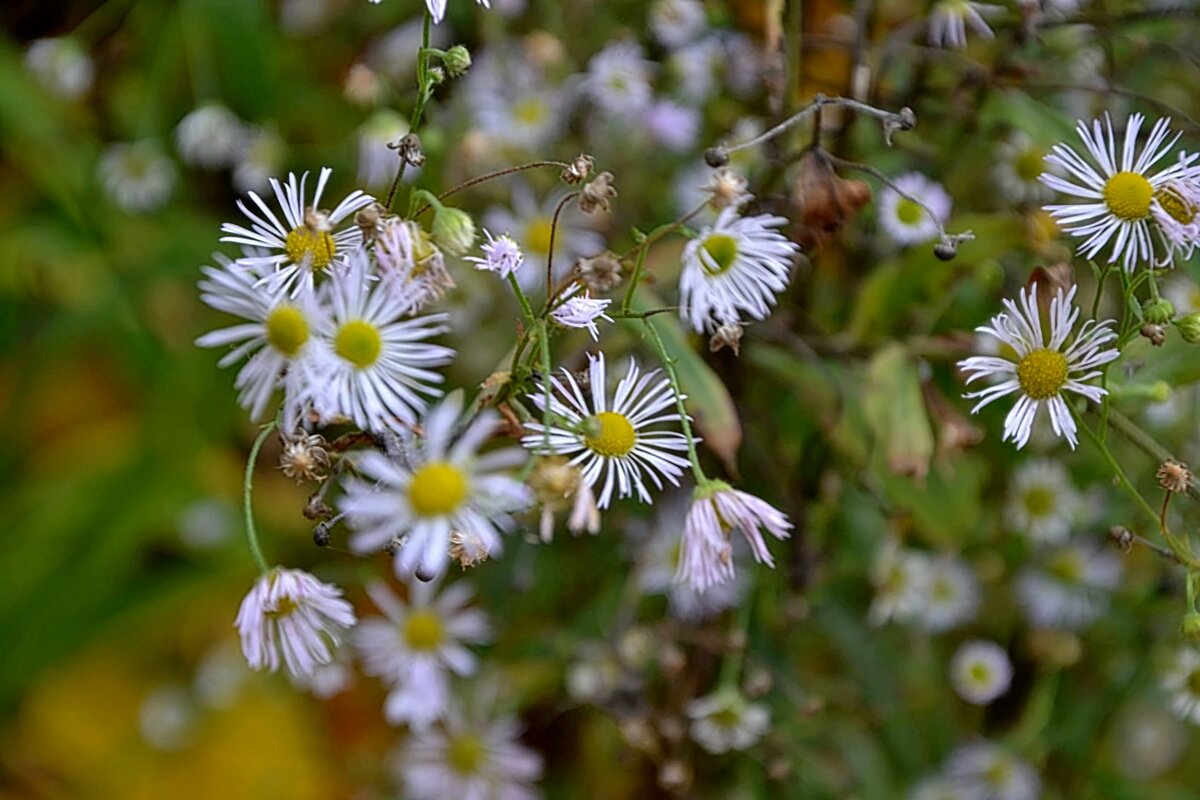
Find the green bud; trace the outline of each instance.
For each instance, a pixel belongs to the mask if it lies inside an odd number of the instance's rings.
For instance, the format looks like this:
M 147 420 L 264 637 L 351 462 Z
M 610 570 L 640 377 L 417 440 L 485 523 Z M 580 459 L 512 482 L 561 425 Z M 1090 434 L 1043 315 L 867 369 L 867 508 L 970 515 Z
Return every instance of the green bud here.
M 1180 631 L 1181 635 L 1185 640 L 1194 642 L 1200 640 L 1200 613 L 1192 611 L 1186 614 L 1180 625 Z
M 469 250 L 476 240 L 476 229 L 471 216 L 462 210 L 443 206 L 436 212 L 433 220 L 431 232 L 434 243 L 446 253 L 453 256 L 461 255 Z
M 1168 323 L 1175 317 L 1175 307 L 1170 301 L 1164 298 L 1160 298 L 1143 306 L 1143 316 L 1145 321 L 1157 325 L 1163 325 Z
M 466 73 L 472 64 L 471 56 L 467 48 L 461 45 L 455 45 L 448 50 L 443 57 L 442 62 L 451 78 L 456 78 Z
M 1175 326 L 1184 340 L 1190 343 L 1195 344 L 1200 343 L 1200 312 L 1192 312 L 1174 321 Z

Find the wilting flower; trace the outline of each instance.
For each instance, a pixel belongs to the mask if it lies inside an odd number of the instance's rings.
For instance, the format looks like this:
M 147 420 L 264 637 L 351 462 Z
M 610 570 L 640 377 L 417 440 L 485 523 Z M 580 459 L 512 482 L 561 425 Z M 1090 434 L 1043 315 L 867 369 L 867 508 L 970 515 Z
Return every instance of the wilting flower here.
M 495 238 L 486 228 L 484 232 L 487 240 L 481 247 L 484 257 L 464 257 L 465 261 L 474 262 L 477 269 L 495 273 L 502 279 L 506 279 L 520 268 L 524 260 L 524 256 L 518 244 L 507 233 Z
M 784 514 L 757 497 L 734 489 L 721 482 L 715 481 L 697 488 L 685 522 L 681 554 L 676 579 L 687 583 L 701 592 L 713 585 L 731 580 L 735 576 L 730 536 L 734 530 L 740 531 L 756 561 L 773 567 L 774 563 L 762 534 L 763 529 L 778 539 L 787 539 L 792 526 Z

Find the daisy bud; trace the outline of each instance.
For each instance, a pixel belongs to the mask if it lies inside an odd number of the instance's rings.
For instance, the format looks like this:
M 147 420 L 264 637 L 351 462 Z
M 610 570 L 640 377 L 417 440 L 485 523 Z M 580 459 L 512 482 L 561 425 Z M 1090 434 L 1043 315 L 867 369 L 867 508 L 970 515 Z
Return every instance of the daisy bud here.
M 1171 322 L 1175 315 L 1176 310 L 1173 304 L 1165 298 L 1160 298 L 1143 306 L 1143 317 L 1146 322 L 1156 325 L 1164 325 Z
M 448 50 L 442 58 L 442 62 L 451 78 L 455 78 L 459 77 L 467 72 L 472 63 L 471 55 L 467 48 L 461 45 L 455 45 Z
M 1165 328 L 1161 325 L 1151 324 L 1147 323 L 1141 327 L 1139 332 L 1141 336 L 1149 340 L 1154 347 L 1161 347 L 1165 342 Z
M 431 229 L 431 233 L 434 243 L 448 255 L 459 256 L 470 250 L 477 237 L 475 225 L 470 215 L 459 209 L 448 207 L 440 207 L 435 213 Z
M 609 212 L 610 208 L 610 199 L 617 197 L 617 191 L 613 185 L 613 174 L 606 171 L 601 173 L 583 189 L 579 202 L 579 208 L 585 213 L 591 214 L 597 211 Z
M 724 323 L 719 326 L 710 339 L 710 352 L 716 352 L 727 347 L 733 351 L 735 356 L 740 355 L 740 344 L 743 334 L 743 327 L 738 323 Z
M 560 175 L 560 179 L 565 183 L 569 185 L 576 185 L 587 179 L 592 173 L 594 166 L 594 160 L 589 155 L 583 154 L 579 154 L 568 167 L 564 169 Z
M 726 166 L 729 162 L 730 157 L 726 149 L 720 146 L 716 146 L 706 150 L 704 156 L 705 163 L 714 169 Z
M 595 257 L 580 259 L 575 268 L 591 291 L 598 293 L 606 293 L 614 289 L 621 283 L 622 277 L 620 260 L 612 253 L 607 251 Z
M 1160 486 L 1167 491 L 1178 494 L 1186 492 L 1192 482 L 1192 474 L 1186 464 L 1169 458 L 1159 466 L 1156 472 L 1156 478 Z
M 1184 340 L 1189 343 L 1194 344 L 1200 343 L 1200 312 L 1194 312 L 1183 316 L 1179 319 L 1174 321 L 1174 325 Z

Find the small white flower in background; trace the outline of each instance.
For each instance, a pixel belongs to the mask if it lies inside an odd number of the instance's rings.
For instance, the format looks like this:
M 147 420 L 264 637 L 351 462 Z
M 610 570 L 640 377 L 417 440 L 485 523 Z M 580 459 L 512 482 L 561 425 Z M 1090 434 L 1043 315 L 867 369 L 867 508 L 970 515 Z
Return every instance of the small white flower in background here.
M 483 253 L 483 257 L 466 257 L 462 260 L 475 263 L 476 269 L 495 273 L 503 280 L 518 270 L 524 262 L 524 256 L 519 245 L 507 234 L 502 234 L 498 237 L 494 237 L 490 231 L 483 229 L 487 240 L 480 248 Z
M 1189 729 L 1173 713 L 1155 704 L 1139 702 L 1118 712 L 1112 724 L 1114 744 L 1112 748 L 1113 760 L 1122 774 L 1137 781 L 1147 781 L 1164 773 L 1176 764 L 1190 743 Z M 1200 687 L 1200 675 L 1196 683 Z
M 916 622 L 927 630 L 937 633 L 954 629 L 970 622 L 975 618 L 980 602 L 980 592 L 977 579 L 969 566 L 960 559 L 950 556 L 942 556 L 928 559 L 927 597 L 924 604 L 917 614 Z
M 345 263 L 347 252 L 358 247 L 362 240 L 361 230 L 352 222 L 354 213 L 373 202 L 373 198 L 359 190 L 353 191 L 330 212 L 320 210 L 321 198 L 332 170 L 322 167 L 312 202 L 307 202 L 306 184 L 309 173 L 305 172 L 298 182 L 294 173 L 289 173 L 286 186 L 273 178 L 269 181 L 284 217 L 283 223 L 256 192 L 248 192 L 256 210 L 239 198 L 237 206 L 250 222 L 250 228 L 231 223 L 222 223 L 223 241 L 268 251 L 265 255 L 243 256 L 237 263 L 259 269 L 272 289 L 288 287 L 294 296 L 314 291 L 316 273 L 329 271 Z
M 967 46 L 966 29 L 968 25 L 979 36 L 988 40 L 994 39 L 994 34 L 984 17 L 1003 14 L 1005 10 L 1003 6 L 960 0 L 939 0 L 931 8 L 928 25 L 928 41 L 931 46 L 961 49 Z
M 770 710 L 766 705 L 750 702 L 734 688 L 726 688 L 689 702 L 686 711 L 691 720 L 690 731 L 692 738 L 708 752 L 718 754 L 733 751 L 744 751 L 756 744 L 770 729 Z
M 615 495 L 618 499 L 635 495 L 643 502 L 653 502 L 643 477 L 648 476 L 658 490 L 663 490 L 663 479 L 675 486 L 690 462 L 674 453 L 687 451 L 686 436 L 676 431 L 650 430 L 653 425 L 679 421 L 674 393 L 666 377 L 652 385 L 657 370 L 643 375 L 633 358 L 610 403 L 608 397 L 605 357 L 602 352 L 595 356 L 589 355 L 589 402 L 575 377 L 566 369 L 562 369 L 563 380 L 549 375 L 552 391 L 548 410 L 544 391 L 540 389 L 528 397 L 542 415 L 549 412 L 556 420 L 547 430 L 541 423 L 528 423 L 521 444 L 537 453 L 569 455 L 572 464 L 580 467 L 584 482 L 596 491 L 603 477 L 603 486 L 599 490 L 598 508 L 607 508 Z
M 880 546 L 871 567 L 871 579 L 876 591 L 868 616 L 869 623 L 876 626 L 892 621 L 900 623 L 911 622 L 921 614 L 928 602 L 931 566 L 929 557 L 923 553 L 903 548 L 895 538 L 888 537 Z
M 1034 627 L 1071 630 L 1082 629 L 1103 615 L 1107 611 L 1109 595 L 1121 580 L 1122 562 L 1114 552 L 1097 543 L 1076 542 L 1047 550 L 1039 554 L 1034 564 L 1022 568 L 1015 578 L 1018 603 Z
M 1005 650 L 993 641 L 975 640 L 962 644 L 951 660 L 949 672 L 951 684 L 962 699 L 975 705 L 988 705 L 1007 691 L 1011 683 L 1013 672 L 1012 664 Z
M 234 166 L 232 177 L 234 186 L 238 191 L 245 192 L 255 191 L 264 192 L 271 188 L 271 180 L 281 169 L 286 151 L 286 145 L 274 127 L 259 127 L 255 126 L 247 131 L 243 150 Z
M 1083 509 L 1083 497 L 1072 484 L 1069 474 L 1061 462 L 1044 459 L 1036 459 L 1021 464 L 1013 474 L 1004 510 L 1005 524 L 1015 532 L 1024 533 L 1036 544 L 1061 544 L 1067 540 Z
M 199 282 L 202 301 L 214 309 L 239 317 L 246 322 L 205 334 L 195 341 L 199 347 L 237 346 L 219 360 L 218 366 L 222 368 L 247 358 L 234 383 L 239 392 L 239 402 L 255 421 L 262 419 L 275 389 L 283 388 L 283 422 L 285 429 L 293 429 L 302 413 L 312 405 L 323 406 L 327 402 L 318 396 L 324 391 L 329 358 L 325 343 L 317 335 L 326 313 L 311 295 L 290 300 L 282 288 L 272 293 L 261 286 L 258 273 L 253 269 L 240 267 L 218 253 L 215 257 L 221 267 L 203 267 L 204 279 Z
M 491 46 L 483 53 L 466 78 L 461 97 L 463 110 L 492 145 L 500 149 L 524 152 L 535 151 L 546 146 L 562 133 L 572 101 L 569 90 L 548 84 L 542 67 L 530 62 L 526 49 L 513 46 Z
M 395 563 L 398 575 L 406 577 L 415 573 L 429 580 L 441 574 L 449 563 L 452 531 L 469 537 L 481 547 L 483 556 L 501 551 L 500 531 L 509 531 L 516 525 L 510 514 L 530 506 L 533 497 L 526 486 L 503 471 L 521 464 L 526 457 L 523 449 L 510 447 L 479 454 L 478 449 L 490 438 L 498 423 L 498 416 L 491 411 L 480 413 L 456 436 L 462 400 L 455 393 L 430 410 L 423 421 L 424 438 L 418 440 L 405 433 L 406 465 L 377 452 L 364 452 L 355 465 L 363 477 L 348 479 L 341 507 L 355 532 L 349 543 L 358 553 L 377 552 L 394 540 L 400 541 Z
M 681 153 L 691 150 L 696 144 L 701 129 L 701 116 L 699 110 L 684 106 L 669 100 L 664 100 L 653 103 L 641 118 L 641 123 L 652 139 L 670 152 Z
M 373 189 L 385 189 L 390 186 L 398 170 L 400 163 L 398 151 L 389 146 L 407 133 L 409 129 L 407 120 L 395 111 L 381 108 L 368 118 L 358 130 L 358 180 L 361 185 Z M 409 165 L 405 172 L 405 181 L 414 177 L 419 173 L 419 168 Z
M 612 42 L 589 60 L 587 73 L 582 83 L 582 88 L 590 98 L 597 110 L 608 118 L 620 120 L 631 120 L 637 118 L 651 104 L 653 93 L 650 82 L 654 67 L 653 63 L 645 59 L 642 47 L 632 39 Z
M 990 800 L 1036 800 L 1040 797 L 1041 780 L 1029 764 L 1005 748 L 987 741 L 981 740 L 960 746 L 946 759 L 945 772 L 948 777 L 959 783 L 969 798 L 986 798 Z
M 75 99 L 87 92 L 94 82 L 95 66 L 90 56 L 76 40 L 69 38 L 43 38 L 32 42 L 25 54 L 25 66 L 45 88 L 66 99 Z
M 415 732 L 405 740 L 397 755 L 395 767 L 404 787 L 405 796 L 414 800 L 443 800 L 448 797 L 466 800 L 536 800 L 540 795 L 534 784 L 542 774 L 542 760 L 537 754 L 519 743 L 519 724 L 514 718 L 506 717 L 492 720 L 468 716 L 453 710 L 442 725 Z
M 1009 200 L 1015 203 L 1041 204 L 1051 198 L 1053 192 L 1039 179 L 1046 169 L 1045 157 L 1049 154 L 1049 150 L 1039 145 L 1024 132 L 1014 129 L 997 144 L 997 157 L 991 172 L 997 188 Z
M 698 591 L 704 591 L 714 585 L 732 580 L 735 574 L 730 536 L 734 530 L 739 531 L 745 539 L 756 562 L 775 567 L 762 533 L 764 529 L 780 541 L 789 537 L 792 526 L 784 514 L 759 498 L 732 488 L 720 481 L 713 481 L 709 485 L 697 488 L 685 522 L 680 560 L 676 580 L 686 582 Z
M 526 183 L 515 183 L 511 195 L 512 209 L 498 206 L 490 209 L 484 214 L 484 228 L 505 231 L 517 244 L 524 256 L 523 267 L 516 273 L 523 291 L 545 292 L 547 262 L 550 252 L 554 213 L 565 192 L 553 192 L 539 204 L 533 192 Z M 605 238 L 588 226 L 586 218 L 574 203 L 569 203 L 559 216 L 557 231 L 553 237 L 554 282 L 562 280 L 579 258 L 593 256 L 605 250 Z
M 1186 721 L 1200 725 L 1200 652 L 1190 646 L 1183 646 L 1177 650 L 1169 666 L 1161 676 L 1161 685 L 1171 696 L 1171 708 L 1175 714 Z
M 144 741 L 156 749 L 167 752 L 178 751 L 188 746 L 195 737 L 199 715 L 190 692 L 185 687 L 178 685 L 165 685 L 155 689 L 142 699 L 138 712 L 138 729 Z
M 1156 258 L 1155 227 L 1160 238 L 1162 234 L 1154 209 L 1157 205 L 1168 213 L 1177 206 L 1167 186 L 1188 176 L 1188 166 L 1195 156 L 1181 156 L 1177 161 L 1155 171 L 1154 167 L 1174 145 L 1180 134 L 1170 132 L 1170 119 L 1160 119 L 1154 124 L 1148 140 L 1136 159 L 1138 133 L 1145 119 L 1140 113 L 1129 118 L 1121 151 L 1118 156 L 1111 118 L 1106 115 L 1103 120 L 1094 120 L 1090 127 L 1081 120 L 1076 127 L 1091 162 L 1067 144 L 1056 144 L 1045 161 L 1062 169 L 1067 178 L 1047 173 L 1040 179 L 1055 191 L 1077 198 L 1078 202 L 1044 206 L 1067 232 L 1083 240 L 1078 251 L 1083 258 L 1094 259 L 1109 245 L 1107 263 L 1121 263 L 1126 271 L 1131 271 L 1140 263 L 1149 268 L 1171 263 L 1174 250 L 1159 245 L 1157 249 L 1166 251 L 1161 262 Z M 1192 209 L 1187 215 L 1189 223 L 1195 214 Z
M 1161 288 L 1162 295 L 1174 305 L 1177 315 L 1183 315 L 1194 312 L 1200 311 L 1200 284 L 1180 271 L 1172 274 L 1162 283 Z
M 579 292 L 580 286 L 576 284 L 561 304 L 549 314 L 558 323 L 566 327 L 586 329 L 594 341 L 598 341 L 599 331 L 596 320 L 602 320 L 612 323 L 613 319 L 603 313 L 613 300 L 592 298 L 588 290 L 584 290 L 581 296 Z
M 977 795 L 968 795 L 958 782 L 948 777 L 940 775 L 934 775 L 922 779 L 912 788 L 907 796 L 907 800 L 978 800 Z
M 479 660 L 465 645 L 486 643 L 490 637 L 490 627 L 483 611 L 467 608 L 473 594 L 467 582 L 456 582 L 439 593 L 439 584 L 411 580 L 407 582 L 409 602 L 402 601 L 381 582 L 368 585 L 368 593 L 387 618 L 372 617 L 362 620 L 352 636 L 367 673 L 382 679 L 390 688 L 384 711 L 387 719 L 393 725 L 407 724 L 417 729 L 423 729 L 446 714 L 450 697 L 450 675 L 467 676 L 474 674 Z
M 778 293 L 786 288 L 792 259 L 799 251 L 799 247 L 775 230 L 788 222 L 785 218 L 769 215 L 740 217 L 734 205 L 723 210 L 715 222 L 687 244 L 682 255 L 683 266 L 680 278 L 681 312 L 686 322 L 697 332 L 713 330 L 721 324 L 739 322 L 743 313 L 759 321 L 767 317 Z
M 262 576 L 243 600 L 235 622 L 240 635 L 243 653 L 252 669 L 275 672 L 282 663 L 295 676 L 310 676 L 318 666 L 332 662 L 342 632 L 352 627 L 356 620 L 352 607 L 343 597 L 340 588 L 320 581 L 310 574 L 301 570 L 274 568 Z
M 708 28 L 706 10 L 701 0 L 655 0 L 648 12 L 648 23 L 651 33 L 658 42 L 668 49 L 678 48 L 699 38 Z
M 727 55 L 720 36 L 710 35 L 673 51 L 666 57 L 666 71 L 676 88 L 676 92 L 683 100 L 700 106 L 715 94 L 719 88 L 718 75 L 725 68 Z
M 291 675 L 291 682 L 296 688 L 308 692 L 318 699 L 328 699 L 337 695 L 348 689 L 353 682 L 354 672 L 344 649 L 339 649 L 330 663 L 318 665 L 310 675 Z
M 918 199 L 933 212 L 936 222 L 921 205 L 902 195 L 890 186 L 885 186 L 879 193 L 877 201 L 879 222 L 886 234 L 896 242 L 903 245 L 919 244 L 931 241 L 938 235 L 938 223 L 944 224 L 949 217 L 952 207 L 952 200 L 941 185 L 916 172 L 911 172 L 892 179 L 895 186 L 909 195 Z
M 426 341 L 445 331 L 445 313 L 405 318 L 413 305 L 410 298 L 391 290 L 387 281 L 369 281 L 370 267 L 365 251 L 357 247 L 349 256 L 345 269 L 334 274 L 327 285 L 330 312 L 322 321 L 321 334 L 330 353 L 328 383 L 322 396 L 328 402 L 318 410 L 323 418 L 348 417 L 365 430 L 376 432 L 392 430 L 402 434 L 426 407 L 426 397 L 441 395 L 442 376 L 433 369 L 452 362 L 454 350 Z
M 1103 346 L 1117 338 L 1110 321 L 1098 322 L 1089 319 L 1075 333 L 1075 324 L 1081 312 L 1072 304 L 1078 287 L 1073 285 L 1065 297 L 1060 287 L 1050 304 L 1048 336 L 1043 330 L 1037 300 L 1037 283 L 1019 293 L 1019 305 L 1008 299 L 1003 300 L 1007 310 L 992 318 L 990 325 L 977 328 L 978 332 L 989 335 L 1013 349 L 1017 361 L 995 356 L 975 356 L 958 363 L 969 384 L 981 378 L 1002 380 L 979 391 L 966 394 L 964 398 L 980 400 L 971 411 L 975 413 L 995 400 L 1013 394 L 1020 395 L 1006 418 L 1002 441 L 1012 439 L 1019 449 L 1028 442 L 1035 419 L 1043 405 L 1047 406 L 1054 433 L 1066 439 L 1073 450 L 1077 443 L 1077 427 L 1063 393 L 1070 391 L 1098 403 L 1107 392 L 1102 388 L 1084 383 L 1101 375 L 1099 367 L 1120 357 L 1119 350 Z
M 232 111 L 220 103 L 205 103 L 187 114 L 176 127 L 175 135 L 176 145 L 185 164 L 211 169 L 218 169 L 234 165 L 245 149 L 247 133 L 246 127 Z
M 111 199 L 123 210 L 132 213 L 143 213 L 155 210 L 165 204 L 172 194 L 178 175 L 175 163 L 165 155 L 157 144 L 149 139 L 136 142 L 112 144 L 105 148 L 99 159 L 97 169 L 102 186 Z

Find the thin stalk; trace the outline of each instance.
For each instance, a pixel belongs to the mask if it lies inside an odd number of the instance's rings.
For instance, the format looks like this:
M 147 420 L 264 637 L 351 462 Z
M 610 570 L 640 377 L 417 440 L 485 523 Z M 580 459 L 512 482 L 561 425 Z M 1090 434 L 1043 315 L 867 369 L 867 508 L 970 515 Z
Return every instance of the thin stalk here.
M 690 421 L 688 417 L 680 384 L 674 365 L 674 361 L 667 350 L 664 342 L 650 319 L 644 318 L 642 322 L 650 334 L 663 365 L 674 393 L 678 412 L 681 420 L 681 426 L 687 442 L 689 460 L 694 477 L 699 485 L 703 485 L 709 482 L 701 466 L 695 444 Z
M 248 544 L 255 561 L 264 575 L 270 570 L 270 566 L 266 559 L 259 542 L 256 528 L 253 517 L 252 500 L 252 491 L 253 473 L 259 452 L 263 444 L 277 426 L 277 421 L 273 421 L 265 425 L 253 444 L 248 457 L 245 472 L 243 486 L 243 505 L 244 521 Z

